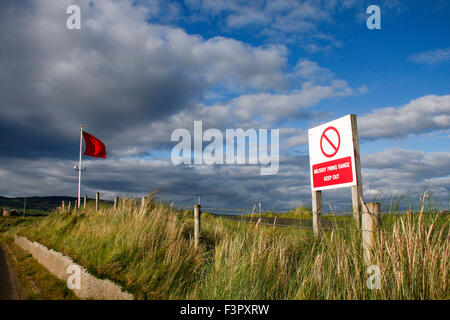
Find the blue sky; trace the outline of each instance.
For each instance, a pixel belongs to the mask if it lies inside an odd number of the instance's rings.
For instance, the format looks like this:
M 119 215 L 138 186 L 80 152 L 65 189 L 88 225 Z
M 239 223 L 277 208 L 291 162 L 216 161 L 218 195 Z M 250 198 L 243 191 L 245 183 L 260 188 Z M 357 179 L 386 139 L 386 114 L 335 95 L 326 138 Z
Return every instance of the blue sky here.
M 449 198 L 450 180 L 450 2 L 442 0 L 431 1 L 281 0 L 264 1 L 210 0 L 169 1 L 165 0 L 82 0 L 66 1 L 46 0 L 17 2 L 10 0 L 0 4 L 0 68 L 0 132 L 5 139 L 1 140 L 0 194 L 8 196 L 37 195 L 75 195 L 77 176 L 71 168 L 77 159 L 79 125 L 83 123 L 89 131 L 107 144 L 107 160 L 85 159 L 88 170 L 84 176 L 83 193 L 92 194 L 97 190 L 110 200 L 116 195 L 137 197 L 161 187 L 160 197 L 184 205 L 191 205 L 200 193 L 211 206 L 248 207 L 263 200 L 265 207 L 286 209 L 310 203 L 307 129 L 350 113 L 358 115 L 364 191 L 369 200 L 381 194 L 387 198 L 393 194 L 418 193 L 430 187 L 444 199 Z M 280 128 L 280 173 L 270 177 L 259 176 L 259 166 L 174 166 L 170 158 L 172 148 L 171 133 L 178 128 L 193 129 L 193 121 L 203 121 L 204 128 Z M 68 30 L 66 9 L 72 3 L 81 8 L 81 30 Z M 326 193 L 325 199 L 337 207 L 347 208 L 350 191 L 340 189 Z M 381 30 L 368 30 L 366 7 L 377 4 L 381 10 Z
M 201 35 L 205 40 L 218 35 L 235 39 L 254 46 L 262 46 L 270 44 L 281 44 L 287 46 L 287 67 L 293 67 L 299 59 L 312 59 L 322 67 L 328 68 L 339 78 L 344 79 L 354 86 L 366 85 L 368 93 L 354 96 L 348 99 L 325 100 L 314 106 L 317 111 L 332 112 L 335 117 L 351 113 L 362 115 L 373 109 L 391 106 L 400 106 L 412 99 L 431 94 L 442 95 L 448 94 L 450 87 L 450 66 L 448 59 L 450 21 L 447 16 L 450 11 L 450 4 L 443 1 L 394 1 L 388 4 L 382 2 L 361 1 L 359 6 L 351 7 L 347 10 L 341 9 L 329 16 L 329 21 L 316 26 L 320 34 L 330 37 L 340 42 L 337 47 L 316 52 L 303 48 L 302 39 L 291 42 L 279 41 L 261 34 L 261 30 L 265 28 L 264 23 L 250 23 L 241 28 L 228 28 L 225 23 L 233 10 L 198 17 L 199 11 L 181 2 L 176 2 L 184 15 L 175 19 L 170 23 L 191 33 Z M 377 152 L 387 148 L 397 147 L 416 148 L 419 144 L 422 151 L 450 151 L 450 146 L 447 134 L 436 134 L 371 141 L 363 141 L 361 148 L 364 153 Z M 366 28 L 366 20 L 369 16 L 364 9 L 370 4 L 376 4 L 380 6 L 382 17 L 382 30 L 370 30 Z M 415 55 L 429 51 L 433 52 L 442 48 L 447 49 L 447 57 L 445 61 L 431 62 L 424 61 L 420 63 L 412 61 Z M 307 121 L 299 121 L 295 124 L 300 127 L 308 126 Z M 247 6 L 262 10 L 263 6 L 253 6 L 249 2 Z M 160 17 L 156 17 L 148 22 L 158 21 Z M 294 30 L 290 35 L 297 36 Z M 306 34 L 301 30 L 299 34 Z
M 448 17 L 450 4 L 442 2 L 404 1 L 387 7 L 381 2 L 375 3 L 381 7 L 382 19 L 382 30 L 370 30 L 366 28 L 366 18 L 370 15 L 361 10 L 368 6 L 362 6 L 333 14 L 330 21 L 317 27 L 323 32 L 337 40 L 343 39 L 338 47 L 321 52 L 315 52 L 302 48 L 301 40 L 290 43 L 279 42 L 288 48 L 288 67 L 294 66 L 298 60 L 307 57 L 317 62 L 320 66 L 330 69 L 336 76 L 345 80 L 354 85 L 364 85 L 369 88 L 367 93 L 351 97 L 351 99 L 326 100 L 316 105 L 314 110 L 334 113 L 335 118 L 350 113 L 362 115 L 373 109 L 391 106 L 400 106 L 409 100 L 430 94 L 443 95 L 447 94 L 450 88 L 449 74 L 450 68 L 449 60 L 434 63 L 425 61 L 421 63 L 414 62 L 412 56 L 422 53 L 449 47 L 449 40 L 450 21 Z M 270 39 L 258 33 L 261 29 L 261 24 L 255 23 L 242 28 L 224 28 L 224 15 L 210 16 L 199 21 L 191 21 L 189 13 L 195 15 L 196 11 L 180 2 L 185 13 L 183 20 L 173 24 L 183 28 L 188 32 L 201 35 L 205 39 L 219 35 L 233 38 L 255 46 L 266 45 L 270 43 L 278 43 L 276 39 Z M 361 150 L 365 153 L 374 153 L 389 148 L 400 148 L 417 149 L 425 151 L 450 151 L 448 134 L 435 133 L 426 135 L 369 141 L 362 141 Z M 308 125 L 308 121 L 298 121 L 294 124 L 303 128 Z M 306 146 L 301 146 L 300 151 L 307 152 Z

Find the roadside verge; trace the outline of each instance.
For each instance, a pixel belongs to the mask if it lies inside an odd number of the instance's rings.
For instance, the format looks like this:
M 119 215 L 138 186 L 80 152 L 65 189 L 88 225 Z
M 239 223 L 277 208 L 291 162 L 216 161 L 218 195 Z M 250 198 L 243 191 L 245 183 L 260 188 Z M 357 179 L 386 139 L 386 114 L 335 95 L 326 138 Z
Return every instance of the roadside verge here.
M 133 300 L 134 296 L 127 292 L 122 291 L 121 287 L 109 280 L 102 280 L 95 277 L 89 273 L 86 269 L 72 261 L 72 259 L 60 253 L 48 248 L 37 242 L 33 242 L 24 237 L 15 236 L 14 243 L 24 250 L 28 252 L 53 275 L 59 279 L 71 284 L 72 290 L 76 296 L 83 299 L 104 300 Z

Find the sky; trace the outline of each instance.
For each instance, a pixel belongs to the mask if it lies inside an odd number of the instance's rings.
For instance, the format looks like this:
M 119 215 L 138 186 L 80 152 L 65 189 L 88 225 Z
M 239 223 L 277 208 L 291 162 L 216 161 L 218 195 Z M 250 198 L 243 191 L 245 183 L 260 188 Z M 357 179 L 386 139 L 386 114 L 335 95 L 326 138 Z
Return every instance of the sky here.
M 85 158 L 81 193 L 93 197 L 98 190 L 106 200 L 115 197 L 140 197 L 160 188 L 159 198 L 183 206 L 193 206 L 199 194 L 205 207 L 250 208 L 261 201 L 263 209 L 284 210 L 311 204 L 307 129 L 349 114 L 357 114 L 360 144 L 364 200 L 385 199 L 405 195 L 414 201 L 426 189 L 431 190 L 443 206 L 448 206 L 450 182 L 450 3 L 444 0 L 427 1 L 285 0 L 262 1 L 212 0 L 168 1 L 164 0 L 77 0 L 0 1 L 0 195 L 21 196 L 77 195 L 77 172 L 72 168 L 78 161 L 80 124 L 106 144 L 107 159 Z M 204 130 L 214 128 L 223 132 L 228 128 L 280 129 L 280 163 L 277 175 L 260 175 L 260 165 L 174 165 L 171 160 L 171 151 L 177 143 L 170 140 L 172 132 L 180 127 L 193 132 L 194 121 L 202 121 Z M 324 207 L 336 210 L 350 210 L 351 201 L 350 188 L 324 191 Z M 68 30 L 66 8 L 74 3 L 81 9 L 81 30 Z M 379 5 L 381 15 L 381 29 L 367 29 L 368 5 Z

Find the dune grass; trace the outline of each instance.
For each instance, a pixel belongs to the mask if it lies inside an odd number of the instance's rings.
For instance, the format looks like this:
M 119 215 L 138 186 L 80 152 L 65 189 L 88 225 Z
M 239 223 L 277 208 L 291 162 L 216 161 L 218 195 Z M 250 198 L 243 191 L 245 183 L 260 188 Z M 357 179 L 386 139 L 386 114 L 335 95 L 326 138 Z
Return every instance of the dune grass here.
M 68 255 L 95 275 L 108 278 L 120 284 L 139 299 L 449 299 L 449 262 L 450 248 L 448 215 L 431 210 L 427 212 L 386 217 L 379 233 L 373 261 L 381 270 L 381 288 L 372 290 L 367 288 L 367 269 L 362 260 L 360 234 L 353 229 L 324 231 L 320 241 L 315 241 L 311 230 L 294 227 L 277 227 L 230 220 L 210 215 L 203 216 L 201 246 L 194 249 L 192 211 L 183 211 L 149 201 L 144 209 L 134 200 L 126 199 L 121 201 L 117 210 L 105 206 L 96 213 L 92 207 L 75 211 L 59 210 L 50 216 L 25 226 L 18 226 L 7 232 L 9 236 L 18 233 Z

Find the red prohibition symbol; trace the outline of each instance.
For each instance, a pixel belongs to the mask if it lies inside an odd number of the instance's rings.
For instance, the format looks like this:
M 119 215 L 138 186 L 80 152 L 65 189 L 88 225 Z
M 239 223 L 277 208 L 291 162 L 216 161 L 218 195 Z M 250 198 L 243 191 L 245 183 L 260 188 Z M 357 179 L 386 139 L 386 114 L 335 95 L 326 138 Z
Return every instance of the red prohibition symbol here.
M 330 158 L 336 155 L 339 149 L 340 145 L 340 136 L 338 131 L 335 127 L 329 126 L 331 127 L 326 128 L 322 134 L 320 141 L 320 147 L 322 152 L 326 157 Z M 330 145 L 333 151 L 330 153 L 325 152 L 323 146 L 324 140 Z M 333 131 L 337 134 L 337 141 L 333 141 L 331 140 L 336 140 L 334 137 L 334 139 L 330 139 L 330 137 L 326 134 L 331 131 Z

